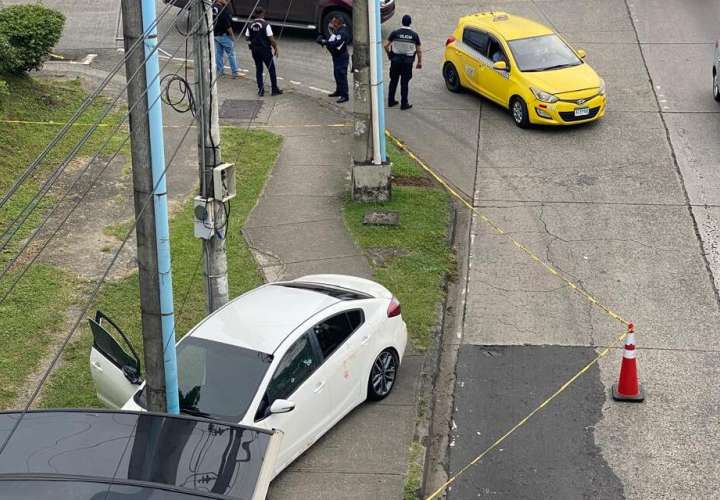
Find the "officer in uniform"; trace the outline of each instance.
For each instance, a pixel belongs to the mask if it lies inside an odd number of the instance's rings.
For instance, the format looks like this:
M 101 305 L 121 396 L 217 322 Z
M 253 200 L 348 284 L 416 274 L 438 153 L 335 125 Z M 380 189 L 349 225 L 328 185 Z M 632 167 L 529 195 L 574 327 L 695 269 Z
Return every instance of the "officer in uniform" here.
M 277 85 L 277 78 L 273 55 L 277 57 L 278 53 L 278 49 L 271 26 L 264 19 L 264 9 L 259 6 L 256 10 L 256 17 L 252 23 L 248 26 L 245 32 L 245 36 L 249 43 L 256 70 L 256 79 L 258 87 L 258 95 L 262 97 L 265 93 L 263 80 L 264 66 L 267 66 L 270 75 L 271 83 L 271 95 L 275 96 L 284 93 Z
M 398 82 L 401 86 L 401 109 L 406 110 L 412 107 L 408 100 L 409 94 L 409 82 L 412 77 L 413 64 L 417 55 L 417 69 L 422 69 L 422 55 L 420 37 L 410 26 L 412 21 L 411 16 L 405 14 L 402 19 L 402 27 L 392 32 L 385 43 L 385 49 L 391 62 L 388 102 L 388 106 L 392 107 L 398 104 L 395 98 Z
M 348 46 L 352 41 L 352 35 L 351 31 L 342 19 L 334 17 L 330 24 L 331 35 L 327 40 L 321 36 L 318 38 L 317 42 L 326 47 L 332 56 L 336 89 L 329 97 L 338 97 L 337 103 L 344 103 L 349 101 L 349 88 L 347 74 L 350 57 L 348 51 Z

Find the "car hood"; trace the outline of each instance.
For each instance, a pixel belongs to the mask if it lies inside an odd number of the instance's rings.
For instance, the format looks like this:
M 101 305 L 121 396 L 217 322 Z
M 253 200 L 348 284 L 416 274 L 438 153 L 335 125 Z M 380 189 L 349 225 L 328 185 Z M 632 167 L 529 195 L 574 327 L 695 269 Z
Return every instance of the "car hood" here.
M 579 65 L 560 69 L 537 72 L 528 72 L 524 73 L 527 80 L 530 85 L 546 92 L 553 94 L 559 94 L 599 88 L 601 80 L 595 71 L 587 64 L 585 63 Z

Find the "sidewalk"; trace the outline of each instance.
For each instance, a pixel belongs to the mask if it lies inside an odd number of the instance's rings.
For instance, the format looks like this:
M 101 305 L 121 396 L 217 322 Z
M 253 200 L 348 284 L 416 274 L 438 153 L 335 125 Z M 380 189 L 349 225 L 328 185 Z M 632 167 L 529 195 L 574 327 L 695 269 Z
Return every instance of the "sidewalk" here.
M 322 100 L 288 90 L 283 96 L 265 99 L 252 125 L 264 127 L 285 137 L 282 151 L 262 196 L 246 224 L 244 233 L 256 256 L 268 281 L 298 277 L 310 273 L 342 273 L 371 278 L 372 272 L 366 258 L 352 240 L 342 220 L 342 207 L 349 188 L 352 129 L 346 116 Z M 394 500 L 402 498 L 407 462 L 407 451 L 414 433 L 419 380 L 423 356 L 408 354 L 404 360 L 397 385 L 391 395 L 381 403 L 366 403 L 357 408 L 295 462 L 272 483 L 268 498 L 272 500 L 346 500 Z M 222 79 L 219 90 L 221 108 L 227 99 L 256 101 L 255 86 L 253 81 Z M 248 120 L 241 121 L 221 119 L 221 123 L 247 124 Z

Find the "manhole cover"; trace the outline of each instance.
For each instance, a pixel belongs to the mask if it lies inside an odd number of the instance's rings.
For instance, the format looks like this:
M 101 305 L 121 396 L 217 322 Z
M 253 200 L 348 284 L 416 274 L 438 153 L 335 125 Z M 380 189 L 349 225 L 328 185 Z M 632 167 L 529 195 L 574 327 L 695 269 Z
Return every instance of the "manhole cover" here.
M 220 118 L 226 119 L 245 120 L 252 120 L 256 118 L 262 106 L 263 102 L 262 100 L 252 100 L 230 99 L 223 100 L 223 102 L 219 112 Z

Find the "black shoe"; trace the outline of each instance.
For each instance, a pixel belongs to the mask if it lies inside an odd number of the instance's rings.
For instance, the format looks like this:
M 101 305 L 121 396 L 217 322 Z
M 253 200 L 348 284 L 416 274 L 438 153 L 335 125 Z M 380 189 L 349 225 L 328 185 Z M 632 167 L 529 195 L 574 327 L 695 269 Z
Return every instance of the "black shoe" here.
M 329 96 L 327 97 L 332 97 L 330 98 L 336 97 L 340 97 L 340 93 L 336 91 L 327 95 Z
M 348 102 L 349 100 L 349 98 L 345 96 L 341 96 L 336 102 L 340 104 L 343 103 Z
M 281 95 L 284 93 L 284 91 L 278 88 L 273 90 L 272 91 L 271 95 L 274 96 Z
M 393 107 L 400 103 L 398 103 L 398 101 L 393 100 L 388 102 L 388 107 Z
M 264 89 L 259 89 L 258 91 L 258 95 L 259 97 L 263 97 L 265 94 L 265 93 Z
M 401 106 L 401 110 L 407 110 L 412 108 L 413 106 L 414 105 L 408 103 L 406 104 L 402 104 Z

